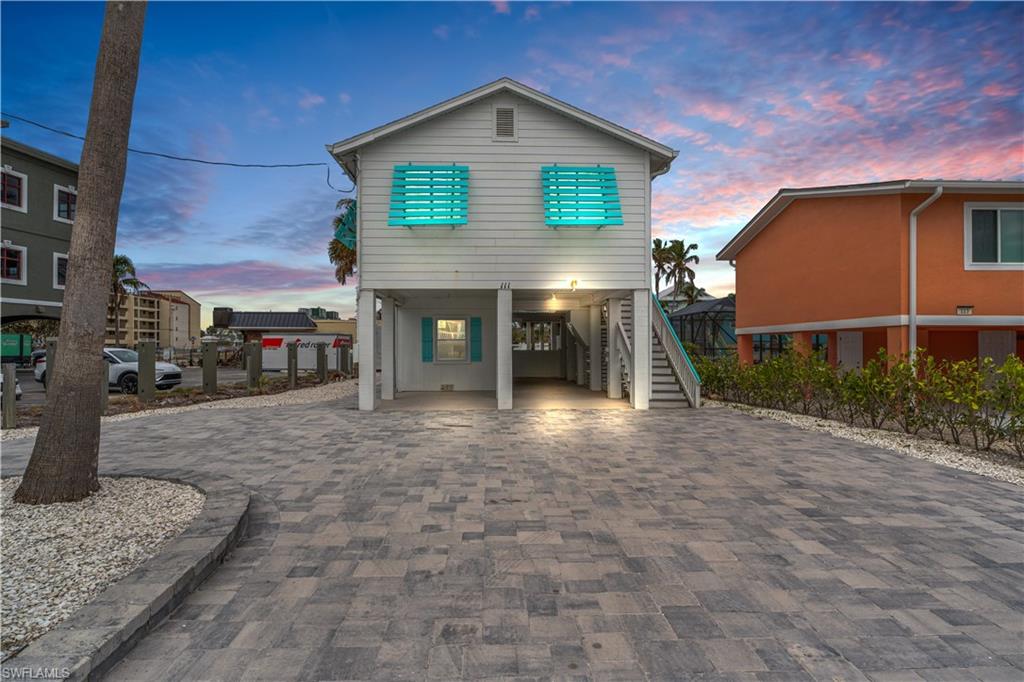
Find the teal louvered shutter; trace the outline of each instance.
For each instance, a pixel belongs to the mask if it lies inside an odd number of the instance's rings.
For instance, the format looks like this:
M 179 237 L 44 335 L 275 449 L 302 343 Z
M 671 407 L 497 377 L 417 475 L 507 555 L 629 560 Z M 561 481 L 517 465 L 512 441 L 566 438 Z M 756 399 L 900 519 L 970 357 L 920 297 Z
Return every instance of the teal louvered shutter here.
M 623 225 L 623 217 L 615 169 L 611 167 L 543 166 L 541 170 L 546 224 L 551 227 L 570 226 L 595 226 L 599 228 L 608 225 Z
M 460 165 L 442 166 L 414 165 L 395 165 L 392 180 L 392 188 L 388 218 L 388 225 L 405 227 L 439 225 L 451 226 L 466 225 L 468 220 L 469 167 Z
M 433 318 L 425 317 L 421 319 L 421 336 L 422 358 L 423 362 L 433 362 Z
M 482 361 L 482 320 L 478 317 L 471 317 L 470 322 L 469 336 L 470 342 L 470 358 L 471 362 L 478 362 Z

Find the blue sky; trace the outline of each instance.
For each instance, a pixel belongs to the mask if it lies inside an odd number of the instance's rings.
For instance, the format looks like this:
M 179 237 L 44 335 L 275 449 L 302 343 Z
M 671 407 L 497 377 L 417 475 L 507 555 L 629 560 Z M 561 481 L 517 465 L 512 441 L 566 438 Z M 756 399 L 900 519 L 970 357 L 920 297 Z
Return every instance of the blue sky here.
M 247 164 L 330 161 L 323 146 L 506 75 L 665 142 L 681 151 L 671 173 L 654 182 L 655 234 L 700 243 L 697 282 L 718 294 L 732 290 L 731 270 L 713 261 L 716 250 L 781 186 L 805 186 L 910 177 L 1019 178 L 1024 174 L 1022 76 L 1024 6 L 1018 4 L 802 3 L 745 4 L 493 3 L 150 3 L 131 139 L 133 147 Z M 131 256 L 150 285 L 186 289 L 204 304 L 204 320 L 214 305 L 281 310 L 317 304 L 351 314 L 355 290 L 337 285 L 324 253 L 337 193 L 326 185 L 324 168 L 258 170 L 205 167 L 130 155 L 117 247 Z M 2 3 L 2 109 L 80 134 L 85 128 L 102 16 L 100 3 Z M 77 161 L 81 143 L 15 122 L 6 133 L 27 143 Z M 350 185 L 335 167 L 331 180 L 342 189 Z

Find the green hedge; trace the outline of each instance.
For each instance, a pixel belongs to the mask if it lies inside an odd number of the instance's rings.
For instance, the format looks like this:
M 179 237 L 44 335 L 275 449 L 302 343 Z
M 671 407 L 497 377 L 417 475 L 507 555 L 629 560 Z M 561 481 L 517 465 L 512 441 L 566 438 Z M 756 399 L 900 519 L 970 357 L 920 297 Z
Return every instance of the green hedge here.
M 928 356 L 920 356 L 916 372 L 907 358 L 887 358 L 883 350 L 861 370 L 843 372 L 832 366 L 820 354 L 804 355 L 791 351 L 757 365 L 741 365 L 735 354 L 721 358 L 699 357 L 698 364 L 704 395 L 728 401 L 840 420 L 849 424 L 901 430 L 909 434 L 922 434 L 985 451 L 1004 441 L 1024 459 L 1024 362 L 1014 354 L 998 367 L 989 358 L 982 361 L 938 361 Z

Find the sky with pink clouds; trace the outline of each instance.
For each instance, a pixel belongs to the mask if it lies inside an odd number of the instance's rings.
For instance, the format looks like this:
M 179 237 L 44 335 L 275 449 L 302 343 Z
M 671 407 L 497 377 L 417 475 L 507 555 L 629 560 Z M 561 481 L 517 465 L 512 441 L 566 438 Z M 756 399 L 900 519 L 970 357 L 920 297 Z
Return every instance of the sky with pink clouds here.
M 699 243 L 697 282 L 717 294 L 732 291 L 732 269 L 713 260 L 718 249 L 780 188 L 920 177 L 1007 179 L 1024 177 L 1024 40 L 1024 5 L 1005 3 L 823 3 L 709 4 L 527 3 L 150 3 L 131 140 L 136 148 L 243 163 L 329 162 L 324 146 L 506 75 L 680 149 L 671 172 L 654 181 L 654 229 L 657 236 Z M 355 288 L 338 286 L 324 254 L 337 193 L 326 185 L 324 168 L 256 170 L 201 166 L 130 155 L 117 247 L 132 257 L 152 287 L 185 289 L 202 302 L 206 321 L 213 306 L 283 310 L 316 305 L 352 314 Z M 77 133 L 84 132 L 102 16 L 99 3 L 2 3 L 2 104 L 5 111 Z M 79 142 L 14 122 L 8 136 L 75 161 L 81 152 Z M 334 185 L 350 187 L 335 168 Z

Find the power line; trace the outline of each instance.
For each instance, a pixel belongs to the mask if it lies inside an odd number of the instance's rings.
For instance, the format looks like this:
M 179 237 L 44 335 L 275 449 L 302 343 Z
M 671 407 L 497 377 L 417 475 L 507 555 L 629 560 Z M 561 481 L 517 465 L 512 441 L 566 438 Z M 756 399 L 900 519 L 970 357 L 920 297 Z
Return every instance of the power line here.
M 178 161 L 208 165 L 238 168 L 257 168 L 261 169 L 284 168 L 325 167 L 327 171 L 326 182 L 330 188 L 340 193 L 347 193 L 354 190 L 354 186 L 346 190 L 336 188 L 331 182 L 330 174 L 331 165 L 325 162 L 318 162 L 283 164 L 242 163 L 209 160 L 197 158 L 180 156 L 159 152 L 136 149 L 129 146 L 128 151 L 133 153 Z M 59 129 L 4 111 L 0 111 L 0 115 L 15 120 L 58 134 L 78 140 L 85 140 L 84 136 Z

